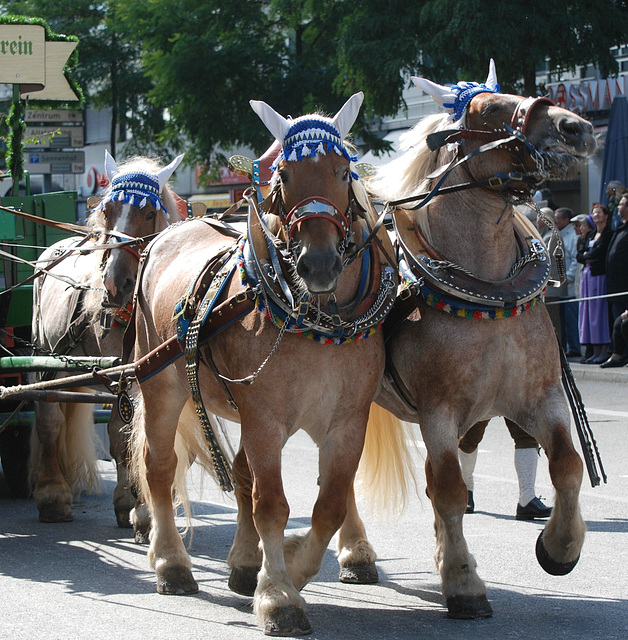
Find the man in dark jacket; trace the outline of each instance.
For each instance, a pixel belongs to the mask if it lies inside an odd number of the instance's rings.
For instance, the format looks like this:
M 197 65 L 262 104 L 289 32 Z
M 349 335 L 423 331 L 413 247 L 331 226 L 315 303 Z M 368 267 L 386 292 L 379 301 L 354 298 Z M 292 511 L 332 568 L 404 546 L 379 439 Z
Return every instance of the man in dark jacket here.
M 621 197 L 618 208 L 623 224 L 616 229 L 610 241 L 606 258 L 606 288 L 607 294 L 625 293 L 624 295 L 611 297 L 609 299 L 611 325 L 628 307 L 628 194 Z M 600 366 L 604 367 L 623 366 L 628 360 L 628 355 L 623 348 L 620 353 L 616 353 L 615 345 L 611 344 L 612 357 Z

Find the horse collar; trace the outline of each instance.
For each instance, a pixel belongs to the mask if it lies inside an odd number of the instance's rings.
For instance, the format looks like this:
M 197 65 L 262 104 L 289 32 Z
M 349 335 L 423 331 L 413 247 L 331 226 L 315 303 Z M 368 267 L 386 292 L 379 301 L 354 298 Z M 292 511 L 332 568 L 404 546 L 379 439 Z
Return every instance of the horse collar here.
M 515 235 L 522 258 L 516 262 L 508 277 L 501 281 L 486 281 L 476 277 L 469 271 L 444 258 L 427 240 L 416 224 L 408 228 L 407 219 L 402 220 L 398 217 L 407 214 L 397 209 L 392 216 L 401 252 L 402 276 L 406 283 L 420 288 L 425 299 L 426 292 L 430 294 L 447 298 L 449 308 L 460 309 L 475 305 L 472 311 L 511 308 L 519 308 L 541 296 L 550 276 L 550 263 L 545 249 L 535 229 L 522 214 L 515 212 Z M 495 317 L 506 317 L 513 314 L 498 313 Z M 471 315 L 465 317 L 491 317 L 490 313 L 485 316 Z M 463 302 L 456 305 L 455 300 Z

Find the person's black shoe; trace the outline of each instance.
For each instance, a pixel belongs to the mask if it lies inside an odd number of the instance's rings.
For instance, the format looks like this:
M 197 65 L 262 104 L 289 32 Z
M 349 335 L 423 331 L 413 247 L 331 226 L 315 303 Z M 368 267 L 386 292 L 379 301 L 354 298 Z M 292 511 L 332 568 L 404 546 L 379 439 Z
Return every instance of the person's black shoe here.
M 467 514 L 474 513 L 474 506 L 473 491 L 468 491 L 468 501 L 467 506 L 465 512 Z
M 541 519 L 550 517 L 552 512 L 552 507 L 546 507 L 537 496 L 526 505 L 524 507 L 517 503 L 516 514 L 516 520 L 533 520 L 537 518 Z
M 615 359 L 610 358 L 598 366 L 601 368 L 614 368 L 621 367 L 625 366 L 626 362 L 625 358 Z

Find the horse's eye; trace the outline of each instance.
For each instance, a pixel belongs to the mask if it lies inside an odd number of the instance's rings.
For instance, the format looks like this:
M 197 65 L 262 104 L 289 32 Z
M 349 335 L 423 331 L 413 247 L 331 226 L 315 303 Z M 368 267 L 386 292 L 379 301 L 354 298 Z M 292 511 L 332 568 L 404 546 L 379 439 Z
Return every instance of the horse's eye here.
M 146 221 L 149 221 L 154 219 L 156 214 L 155 215 L 155 211 L 152 211 L 148 213 L 146 217 Z
M 284 169 L 280 169 L 279 172 L 279 176 L 283 184 L 287 184 L 288 180 L 288 172 Z

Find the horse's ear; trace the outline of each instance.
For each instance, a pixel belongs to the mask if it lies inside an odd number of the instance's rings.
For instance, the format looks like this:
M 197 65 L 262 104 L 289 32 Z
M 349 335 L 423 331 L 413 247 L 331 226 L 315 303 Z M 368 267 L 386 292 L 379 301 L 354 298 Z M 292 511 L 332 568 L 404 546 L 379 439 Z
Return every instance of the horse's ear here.
M 491 57 L 489 65 L 489 70 L 486 82 L 485 83 L 487 87 L 493 91 L 496 91 L 498 87 L 497 77 L 495 63 Z
M 282 145 L 290 126 L 290 121 L 283 117 L 265 102 L 256 100 L 250 100 L 249 102 L 252 108 L 269 130 Z
M 455 101 L 456 97 L 450 88 L 433 82 L 427 79 L 414 76 L 410 78 L 416 86 L 432 97 L 432 98 L 439 106 L 443 107 L 445 103 L 452 103 Z
M 174 159 L 171 163 L 164 168 L 160 170 L 158 174 L 159 186 L 160 192 L 161 192 L 175 170 L 178 166 L 182 160 L 185 154 L 181 154 Z
M 347 135 L 355 122 L 364 98 L 364 92 L 359 92 L 351 96 L 332 120 L 332 123 L 339 132 L 341 139 L 344 139 Z
M 115 160 L 105 148 L 105 171 L 108 178 L 110 182 L 112 181 L 115 176 L 118 172 L 117 164 Z

